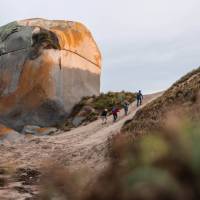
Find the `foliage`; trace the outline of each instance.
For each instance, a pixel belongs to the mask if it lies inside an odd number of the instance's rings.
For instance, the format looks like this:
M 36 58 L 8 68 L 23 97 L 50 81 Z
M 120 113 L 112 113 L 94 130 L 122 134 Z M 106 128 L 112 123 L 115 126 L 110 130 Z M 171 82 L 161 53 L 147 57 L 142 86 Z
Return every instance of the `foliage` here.
M 114 92 L 102 93 L 98 96 L 84 97 L 77 105 L 76 104 L 72 110 L 72 111 L 63 128 L 66 130 L 70 130 L 73 126 L 72 120 L 79 116 L 80 116 L 84 118 L 81 123 L 80 125 L 84 123 L 85 124 L 92 122 L 98 119 L 98 117 L 100 114 L 104 109 L 108 109 L 108 113 L 111 114 L 112 108 L 114 106 L 119 107 L 117 108 L 122 108 L 122 104 L 125 100 L 131 103 L 135 101 L 136 95 L 135 93 L 127 92 L 123 91 L 121 92 Z
M 109 112 L 111 112 L 113 106 L 115 106 L 121 108 L 123 101 L 125 100 L 131 103 L 134 101 L 136 96 L 135 93 L 127 92 L 123 91 L 121 92 L 115 92 L 101 93 L 99 96 L 85 97 L 73 108 L 72 115 L 76 115 L 84 106 L 89 106 L 95 109 L 98 113 L 102 111 L 104 109 L 108 109 Z

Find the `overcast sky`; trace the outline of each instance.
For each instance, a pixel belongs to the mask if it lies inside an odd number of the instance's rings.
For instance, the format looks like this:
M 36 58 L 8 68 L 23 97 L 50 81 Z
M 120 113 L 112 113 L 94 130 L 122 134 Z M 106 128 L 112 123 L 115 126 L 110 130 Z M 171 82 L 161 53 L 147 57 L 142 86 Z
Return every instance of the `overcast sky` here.
M 134 91 L 141 89 L 146 93 L 162 90 L 167 88 L 176 80 L 181 76 L 200 65 L 200 0 L 1 0 L 1 4 L 0 25 L 19 19 L 39 17 L 51 19 L 63 19 L 83 22 L 91 31 L 103 55 L 103 66 L 101 88 L 102 92 L 110 90 L 115 91 L 125 90 Z

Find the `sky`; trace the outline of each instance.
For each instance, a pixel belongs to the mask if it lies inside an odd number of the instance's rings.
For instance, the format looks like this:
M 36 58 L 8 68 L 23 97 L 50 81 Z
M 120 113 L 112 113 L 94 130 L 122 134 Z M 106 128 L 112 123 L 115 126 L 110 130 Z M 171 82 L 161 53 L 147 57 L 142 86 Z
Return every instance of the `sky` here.
M 200 11 L 199 13 L 200 4 L 200 0 L 33 0 L 1 0 L 0 26 L 12 21 L 28 18 L 33 18 L 38 17 L 50 19 L 62 19 L 82 22 L 87 26 L 92 33 L 101 51 L 103 59 L 101 82 L 101 91 L 105 92 L 110 91 L 136 91 L 140 89 L 145 93 L 150 93 L 160 91 L 166 89 L 175 81 L 188 72 L 200 66 Z

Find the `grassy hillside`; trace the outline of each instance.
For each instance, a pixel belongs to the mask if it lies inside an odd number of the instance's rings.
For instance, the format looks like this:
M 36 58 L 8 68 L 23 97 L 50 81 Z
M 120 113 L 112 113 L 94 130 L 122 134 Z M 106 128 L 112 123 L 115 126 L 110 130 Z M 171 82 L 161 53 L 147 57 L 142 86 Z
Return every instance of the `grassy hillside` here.
M 200 90 L 200 67 L 186 75 L 179 80 L 170 87 L 162 96 L 150 103 L 146 106 L 137 112 L 133 119 L 125 123 L 122 132 L 130 132 L 136 135 L 144 133 L 148 131 L 156 130 L 163 127 L 166 119 L 170 112 L 190 112 L 192 118 L 200 113 L 195 109 L 194 109 L 198 101 L 197 101 Z

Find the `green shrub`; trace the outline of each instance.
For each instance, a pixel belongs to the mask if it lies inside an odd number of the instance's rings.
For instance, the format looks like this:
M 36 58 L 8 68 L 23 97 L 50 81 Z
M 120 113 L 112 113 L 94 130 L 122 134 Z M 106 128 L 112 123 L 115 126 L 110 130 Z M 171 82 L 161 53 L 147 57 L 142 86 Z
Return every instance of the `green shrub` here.
M 124 100 L 129 101 L 127 102 L 132 103 L 134 100 L 135 102 L 136 95 L 135 93 L 127 92 L 121 91 L 123 92 L 114 92 L 102 93 L 98 96 L 84 97 L 83 98 L 77 105 L 75 105 L 67 121 L 65 126 L 68 126 L 73 127 L 73 124 L 71 123 L 75 117 L 77 117 L 80 113 L 85 107 L 89 107 L 94 110 L 91 112 L 85 112 L 84 118 L 86 118 L 81 122 L 86 124 L 91 122 L 97 120 L 100 114 L 104 109 L 108 109 L 109 114 L 111 114 L 111 113 L 113 106 L 115 106 L 119 108 L 122 108 L 122 104 Z

